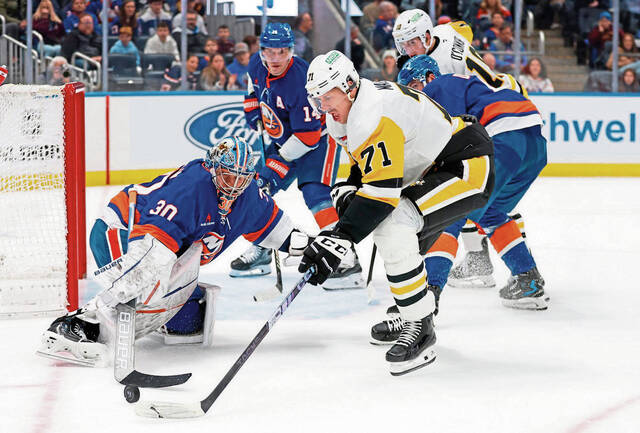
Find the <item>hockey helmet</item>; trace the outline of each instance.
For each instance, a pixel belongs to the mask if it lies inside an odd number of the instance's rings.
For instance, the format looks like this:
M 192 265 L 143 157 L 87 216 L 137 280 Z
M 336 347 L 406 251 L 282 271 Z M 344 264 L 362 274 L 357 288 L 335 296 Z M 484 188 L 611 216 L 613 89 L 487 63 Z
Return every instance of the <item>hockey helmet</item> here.
M 205 159 L 205 166 L 210 170 L 214 183 L 219 191 L 227 196 L 227 199 L 234 199 L 242 193 L 249 185 L 255 176 L 256 170 L 256 165 L 260 158 L 260 154 L 252 150 L 245 140 L 237 136 L 230 136 L 222 139 L 208 150 Z
M 349 94 L 350 91 L 358 87 L 360 83 L 360 77 L 351 60 L 338 50 L 332 50 L 327 53 L 314 58 L 309 67 L 307 74 L 307 81 L 305 87 L 308 94 L 308 99 L 312 107 L 319 113 L 324 113 L 321 109 L 320 97 L 334 88 L 338 88 L 348 95 L 349 99 L 353 101 Z
M 414 80 L 420 81 L 425 87 L 427 84 L 427 79 L 430 72 L 437 78 L 441 75 L 437 62 L 431 57 L 427 55 L 419 55 L 411 58 L 404 64 L 398 75 L 397 82 L 402 85 L 407 85 Z
M 268 52 L 265 53 L 265 49 L 269 48 L 274 49 L 282 49 L 283 53 L 286 54 L 287 62 L 293 54 L 294 35 L 292 30 L 288 23 L 268 23 L 265 27 L 260 36 L 259 42 L 260 48 L 260 56 L 265 67 L 267 61 L 271 62 L 276 60 L 271 59 Z
M 412 9 L 403 12 L 398 16 L 394 24 L 392 33 L 396 47 L 399 53 L 403 55 L 407 54 L 403 44 L 417 37 L 420 39 L 424 47 L 428 50 L 426 39 L 426 33 L 433 34 L 433 25 L 431 19 L 427 13 L 419 9 Z

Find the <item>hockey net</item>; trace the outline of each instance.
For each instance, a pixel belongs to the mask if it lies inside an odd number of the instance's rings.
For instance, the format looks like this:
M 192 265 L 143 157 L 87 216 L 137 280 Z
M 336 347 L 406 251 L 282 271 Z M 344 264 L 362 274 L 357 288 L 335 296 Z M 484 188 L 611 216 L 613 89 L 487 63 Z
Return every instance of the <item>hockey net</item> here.
M 0 85 L 0 316 L 40 313 L 76 309 L 78 305 L 78 280 L 86 274 L 84 139 L 84 88 L 78 82 L 58 87 L 52 86 Z

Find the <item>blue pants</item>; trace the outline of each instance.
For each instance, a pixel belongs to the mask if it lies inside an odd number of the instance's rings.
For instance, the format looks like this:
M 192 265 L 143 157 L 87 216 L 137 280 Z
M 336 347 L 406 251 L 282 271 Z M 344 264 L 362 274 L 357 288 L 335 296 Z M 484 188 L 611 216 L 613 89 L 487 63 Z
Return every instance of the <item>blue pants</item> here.
M 468 218 L 480 225 L 489 237 L 496 250 L 514 275 L 525 272 L 535 267 L 535 262 L 523 240 L 519 242 L 521 237 L 516 223 L 507 216 L 517 205 L 547 163 L 546 139 L 541 135 L 541 126 L 534 126 L 529 128 L 501 133 L 492 137 L 495 145 L 495 186 L 487 204 L 483 207 L 475 210 L 469 214 Z M 425 261 L 430 284 L 444 287 L 453 261 L 436 251 L 430 251 Z M 462 219 L 445 229 L 445 233 L 456 239 L 467 219 Z
M 98 268 L 104 266 L 127 252 L 128 240 L 128 231 L 123 229 L 115 228 L 111 228 L 101 219 L 97 219 L 92 228 L 89 238 L 90 247 Z M 205 295 L 198 285 L 191 296 L 178 312 L 165 325 L 170 332 L 178 334 L 191 334 L 197 332 L 202 329 L 204 310 L 199 301 Z

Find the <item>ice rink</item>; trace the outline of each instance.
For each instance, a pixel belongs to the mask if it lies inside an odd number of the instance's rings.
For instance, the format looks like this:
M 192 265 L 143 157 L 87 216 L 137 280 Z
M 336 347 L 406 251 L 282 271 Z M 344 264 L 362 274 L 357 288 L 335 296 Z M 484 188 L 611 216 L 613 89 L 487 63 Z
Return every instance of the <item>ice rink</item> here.
M 230 432 L 531 433 L 640 433 L 640 222 L 640 179 L 540 178 L 517 209 L 524 215 L 529 242 L 551 298 L 548 311 L 519 311 L 502 307 L 496 289 L 482 290 L 445 289 L 436 321 L 437 359 L 432 365 L 401 377 L 391 377 L 384 356 L 386 348 L 368 344 L 369 327 L 382 318 L 391 299 L 379 259 L 375 268 L 376 304 L 367 305 L 365 291 L 328 292 L 307 285 L 204 418 L 188 420 L 159 420 L 140 418 L 123 398 L 123 387 L 114 381 L 112 368 L 93 369 L 57 363 L 34 355 L 41 333 L 53 318 L 0 320 L 0 433 Z M 187 384 L 168 390 L 142 389 L 142 399 L 199 401 L 212 390 L 273 311 L 279 300 L 257 305 L 251 300 L 254 292 L 274 284 L 274 275 L 250 279 L 228 278 L 229 261 L 245 249 L 248 243 L 241 239 L 213 263 L 201 269 L 201 280 L 222 286 L 213 348 L 165 346 L 154 336 L 138 341 L 136 367 L 146 373 L 165 374 L 194 372 Z M 118 187 L 87 189 L 87 220 L 90 224 Z M 278 204 L 309 224 L 312 216 L 300 205 L 301 197 L 296 190 L 275 196 Z M 287 292 L 300 277 L 294 268 L 284 268 L 284 285 Z M 366 273 L 371 245 L 367 239 L 357 248 Z M 499 287 L 507 280 L 507 270 L 493 253 Z

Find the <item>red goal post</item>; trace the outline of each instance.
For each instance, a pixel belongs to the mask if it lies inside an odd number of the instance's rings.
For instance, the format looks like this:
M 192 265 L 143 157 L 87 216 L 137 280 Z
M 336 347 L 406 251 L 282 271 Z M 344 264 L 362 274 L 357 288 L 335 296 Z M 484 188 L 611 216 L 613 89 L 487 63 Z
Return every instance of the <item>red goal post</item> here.
M 74 310 L 78 308 L 78 281 L 86 276 L 86 263 L 84 87 L 81 83 L 71 83 L 63 86 L 7 85 L 0 86 L 0 316 L 57 312 L 65 309 Z

